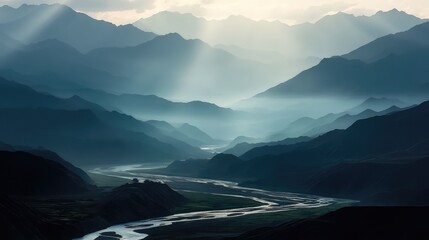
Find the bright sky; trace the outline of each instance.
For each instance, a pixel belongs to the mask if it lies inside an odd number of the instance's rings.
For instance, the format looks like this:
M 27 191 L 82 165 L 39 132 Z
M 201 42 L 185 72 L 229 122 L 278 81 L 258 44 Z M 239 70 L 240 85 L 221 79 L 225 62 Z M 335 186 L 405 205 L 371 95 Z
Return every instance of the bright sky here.
M 218 19 L 225 18 L 231 15 L 242 15 L 255 20 L 279 20 L 286 23 L 291 24 L 306 22 L 314 22 L 326 15 L 332 14 L 341 11 L 355 14 L 356 15 L 370 15 L 380 10 L 386 11 L 395 8 L 402 10 L 422 18 L 429 18 L 429 0 L 314 0 L 0 0 L 0 3 L 16 7 L 24 3 L 30 4 L 49 3 L 62 3 L 68 5 L 76 10 L 86 13 L 97 19 L 101 19 L 118 24 L 132 23 L 141 18 L 150 16 L 161 11 L 173 11 L 192 14 L 209 19 Z

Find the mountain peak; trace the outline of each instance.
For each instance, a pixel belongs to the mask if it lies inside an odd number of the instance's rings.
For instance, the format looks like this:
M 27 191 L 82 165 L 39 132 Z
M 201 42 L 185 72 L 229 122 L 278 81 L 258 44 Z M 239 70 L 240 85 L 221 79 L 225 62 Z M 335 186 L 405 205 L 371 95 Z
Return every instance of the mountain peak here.
M 411 16 L 416 18 L 418 18 L 405 12 L 397 9 L 398 8 L 393 8 L 393 9 L 386 11 L 379 11 L 375 14 L 372 16 L 388 16 L 392 17 L 399 16 Z
M 340 19 L 349 18 L 353 18 L 354 16 L 354 15 L 343 12 L 337 12 L 337 13 L 329 15 L 327 15 L 323 17 L 318 21 L 315 23 L 321 23 L 329 21 L 338 21 L 339 17 Z
M 149 41 L 141 44 L 139 46 L 144 48 L 150 46 L 152 47 L 157 46 L 171 46 L 169 47 L 177 46 L 177 44 L 184 44 L 188 41 L 187 40 L 183 38 L 180 34 L 176 33 L 167 33 L 169 34 L 161 35 L 160 35 Z
M 14 8 L 8 5 L 2 5 L 4 6 L 0 6 L 0 10 L 1 9 L 13 10 Z
M 396 8 L 394 8 L 389 11 L 387 12 L 403 12 L 401 11 L 400 11 Z
M 174 22 L 179 20 L 184 21 L 182 20 L 189 21 L 195 20 L 201 18 L 189 13 L 185 13 L 170 11 L 162 11 L 148 17 L 137 20 L 135 24 L 139 25 L 140 24 L 144 24 L 145 21 L 149 21 L 157 19 L 158 20 L 165 22 Z
M 379 98 L 375 97 L 371 97 L 367 99 L 366 99 L 363 104 L 370 103 L 375 103 L 389 101 L 393 100 L 394 99 L 390 99 L 383 97 Z
M 386 11 L 381 11 L 381 10 L 376 13 L 377 14 L 387 14 L 385 13 L 393 14 L 404 13 L 403 11 L 399 11 L 397 8 L 393 8 L 393 9 Z
M 176 40 L 181 41 L 185 40 L 180 34 L 176 33 L 167 33 L 169 34 L 162 35 L 155 38 L 156 39 L 163 39 Z
M 49 4 L 39 4 L 41 5 L 28 4 L 24 3 L 17 8 L 18 10 L 35 9 L 52 9 L 56 8 L 56 10 L 64 10 L 76 12 L 74 10 L 66 5 L 57 3 Z

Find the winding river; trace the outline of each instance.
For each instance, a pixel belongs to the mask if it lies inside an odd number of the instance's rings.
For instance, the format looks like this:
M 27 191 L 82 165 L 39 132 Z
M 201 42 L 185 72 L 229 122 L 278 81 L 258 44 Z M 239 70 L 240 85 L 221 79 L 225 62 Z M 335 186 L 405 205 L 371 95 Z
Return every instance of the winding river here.
M 140 180 L 145 180 L 160 181 L 166 183 L 175 190 L 200 192 L 251 199 L 260 203 L 260 206 L 223 210 L 203 211 L 178 214 L 112 226 L 103 230 L 86 235 L 80 240 L 110 239 L 108 240 L 140 240 L 146 238 L 148 235 L 144 233 L 145 229 L 159 228 L 181 222 L 186 222 L 235 217 L 243 216 L 253 214 L 278 212 L 306 208 L 315 208 L 327 206 L 331 204 L 345 202 L 346 200 L 327 198 L 317 196 L 282 192 L 277 192 L 238 186 L 238 184 L 233 182 L 185 177 L 169 176 L 140 173 L 146 168 L 136 165 L 125 166 L 106 168 L 98 168 L 91 171 L 94 173 L 128 179 L 137 178 Z

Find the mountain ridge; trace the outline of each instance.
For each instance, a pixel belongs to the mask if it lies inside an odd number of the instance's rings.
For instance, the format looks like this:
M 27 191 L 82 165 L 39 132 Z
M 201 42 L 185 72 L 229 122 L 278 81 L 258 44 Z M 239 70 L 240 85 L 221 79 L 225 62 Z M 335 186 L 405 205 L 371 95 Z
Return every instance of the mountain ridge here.
M 117 26 L 111 23 L 104 21 L 96 20 L 82 13 L 78 13 L 66 5 L 56 4 L 51 5 L 47 4 L 33 5 L 24 4 L 17 8 L 5 7 L 0 8 L 0 13 L 5 17 L 0 19 L 0 30 L 5 33 L 26 44 L 32 43 L 52 38 L 57 38 L 72 45 L 83 52 L 102 46 L 129 46 L 136 45 L 151 39 L 157 35 L 144 32 L 130 25 L 124 26 Z M 26 35 L 24 26 L 28 26 L 35 22 L 46 20 L 46 17 L 53 17 L 55 21 L 45 23 L 39 31 L 39 33 L 34 31 L 34 36 Z M 60 26 L 68 25 L 67 30 Z M 121 37 L 129 36 L 125 38 Z

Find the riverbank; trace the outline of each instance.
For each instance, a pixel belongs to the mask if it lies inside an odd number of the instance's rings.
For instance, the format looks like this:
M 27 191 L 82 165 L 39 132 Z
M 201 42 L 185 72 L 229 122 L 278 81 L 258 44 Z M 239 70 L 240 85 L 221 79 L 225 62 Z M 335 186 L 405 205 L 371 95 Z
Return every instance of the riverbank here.
M 165 182 L 175 190 L 184 193 L 198 194 L 199 199 L 180 210 L 176 214 L 113 226 L 85 236 L 83 240 L 95 240 L 107 233 L 113 233 L 117 235 L 117 239 L 179 239 L 198 238 L 205 239 L 215 237 L 225 237 L 236 236 L 249 230 L 263 226 L 270 226 L 292 220 L 304 218 L 311 216 L 317 216 L 355 202 L 352 201 L 320 197 L 311 195 L 283 192 L 276 192 L 259 189 L 241 187 L 233 182 L 206 179 L 136 173 L 138 166 L 123 166 L 115 167 L 94 169 L 91 173 L 103 175 L 96 180 L 105 184 L 109 180 L 120 181 L 111 178 L 131 179 L 136 178 L 142 181 L 145 180 Z M 216 210 L 203 210 L 208 207 Z
M 314 218 L 333 211 L 349 206 L 351 204 L 334 204 L 329 206 L 317 208 L 301 209 L 290 211 L 286 211 L 274 213 L 268 213 L 254 214 L 240 217 L 232 218 L 217 219 L 201 221 L 188 222 L 178 223 L 160 228 L 147 229 L 143 231 L 148 235 L 147 240 L 183 239 L 204 240 L 216 240 L 225 238 L 236 237 L 249 231 L 256 229 L 263 229 L 267 227 L 277 226 L 286 223 L 308 218 Z
M 92 232 L 114 225 L 138 220 L 164 216 L 172 213 L 172 209 L 182 205 L 187 201 L 185 197 L 170 189 L 167 185 L 159 183 L 147 181 L 143 183 L 136 183 L 126 184 L 112 189 L 102 188 L 83 194 L 69 195 L 27 196 L 1 196 L 0 201 L 1 211 L 5 218 L 1 222 L 6 222 L 11 221 L 22 226 L 22 231 L 34 228 L 41 237 L 34 239 L 44 239 L 67 240 L 77 238 Z M 15 211 L 9 212 L 7 208 L 3 208 L 3 206 L 11 206 Z M 14 235 L 7 239 L 18 239 L 15 232 Z
M 177 192 L 188 199 L 179 206 L 172 209 L 172 213 L 176 214 L 180 213 L 195 212 L 199 211 L 222 210 L 260 206 L 261 203 L 248 198 L 228 196 L 217 194 L 213 194 L 201 192 L 191 191 L 182 191 L 178 190 Z M 103 175 L 94 173 L 89 173 L 89 175 L 94 181 L 97 186 L 102 187 L 113 187 L 120 186 L 130 181 L 128 179 L 110 176 Z

